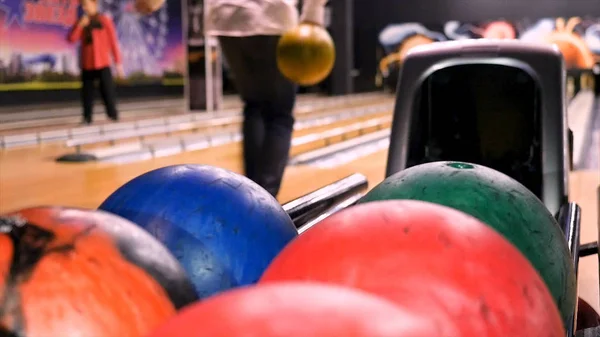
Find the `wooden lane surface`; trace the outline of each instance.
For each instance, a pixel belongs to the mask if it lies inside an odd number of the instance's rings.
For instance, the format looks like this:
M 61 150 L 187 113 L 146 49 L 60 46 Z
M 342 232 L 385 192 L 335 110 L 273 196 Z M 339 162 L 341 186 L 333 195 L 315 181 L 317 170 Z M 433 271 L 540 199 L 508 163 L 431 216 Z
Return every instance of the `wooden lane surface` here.
M 65 152 L 64 146 L 51 145 L 0 151 L 0 213 L 28 206 L 51 203 L 85 207 L 97 207 L 102 200 L 118 187 L 136 176 L 159 167 L 181 163 L 200 163 L 223 167 L 241 173 L 241 143 L 237 142 L 215 147 L 147 161 L 117 165 L 106 163 L 55 163 L 54 159 Z M 294 131 L 296 137 L 354 123 L 365 120 L 391 114 L 391 111 L 369 116 L 364 116 L 334 123 L 326 126 L 320 126 Z
M 72 152 L 72 150 L 59 143 L 51 143 L 43 145 L 31 147 L 15 148 L 4 151 L 0 151 L 0 192 L 13 183 L 17 182 L 25 176 L 31 181 L 39 178 L 44 179 L 44 175 L 39 175 L 40 166 L 46 168 L 59 175 L 62 168 L 69 169 L 73 166 L 103 165 L 94 163 L 53 163 L 54 159 L 63 154 Z M 318 133 L 339 127 L 376 118 L 386 117 L 391 115 L 391 111 L 385 111 L 365 116 L 360 116 L 345 120 L 339 121 L 326 125 L 316 126 L 294 131 L 293 137 L 298 137 L 314 133 Z M 226 161 L 233 160 L 237 160 L 241 155 L 238 150 L 239 142 L 223 145 L 212 148 L 193 151 L 198 153 L 199 158 L 203 158 L 205 151 L 210 155 L 213 150 L 219 153 L 220 158 Z M 297 150 L 307 151 L 318 146 L 325 146 L 325 140 L 297 147 L 292 149 L 292 155 L 299 152 Z M 106 143 L 93 146 L 89 146 L 89 148 L 97 148 L 106 146 Z M 2 197 L 2 193 L 0 193 L 0 212 L 3 208 Z M 126 142 L 116 142 L 119 143 L 128 143 Z
M 5 160 L 0 167 L 0 213 L 29 206 L 51 204 L 81 207 L 96 208 L 107 196 L 124 183 L 145 172 L 169 165 L 185 163 L 194 163 L 219 166 L 242 174 L 241 151 L 241 143 L 233 143 L 223 146 L 123 165 L 117 165 L 98 163 L 76 164 L 62 164 L 51 161 L 41 155 L 30 154 L 21 158 L 20 164 L 15 162 L 4 166 Z M 377 153 L 336 169 L 318 170 L 308 167 L 289 167 L 285 176 L 279 200 L 285 202 L 335 181 L 355 172 L 366 174 L 372 182 L 383 180 L 385 153 Z
M 599 217 L 598 210 L 600 202 L 598 199 L 598 188 L 600 184 L 600 171 L 596 170 L 590 170 L 586 171 L 575 171 L 570 174 L 569 188 L 571 201 L 576 203 L 581 207 L 582 213 L 581 244 L 584 244 L 598 240 L 598 225 Z M 598 286 L 599 284 L 598 256 L 594 255 L 580 259 L 578 278 L 579 286 L 579 295 L 591 305 L 600 313 L 599 292 Z
M 323 117 L 336 112 L 340 112 L 347 109 L 373 106 L 388 102 L 391 103 L 392 99 L 378 97 L 364 101 L 344 103 L 339 103 L 329 107 L 315 106 L 310 105 L 299 107 L 298 110 L 303 110 L 302 114 L 296 114 L 296 119 L 299 121 L 311 118 Z M 192 130 L 172 131 L 168 134 L 166 132 L 149 135 L 144 137 L 144 141 L 150 141 L 158 139 L 163 139 L 168 136 L 175 136 L 194 133 L 199 134 L 203 133 L 208 134 L 237 131 L 241 128 L 241 122 L 236 121 L 223 125 L 216 126 L 204 125 L 200 125 L 196 128 Z M 11 151 L 28 148 L 39 147 L 46 147 L 61 146 L 66 143 L 64 139 L 59 141 L 50 141 L 39 144 L 20 146 L 8 149 L 0 150 L 0 154 L 4 151 Z M 110 146 L 110 142 L 97 142 L 99 143 L 88 144 L 84 146 L 84 150 Z M 114 143 L 117 144 L 136 142 L 137 137 L 116 140 Z M 66 152 L 74 152 L 74 149 L 67 149 Z
M 64 142 L 54 142 L 31 146 L 18 147 L 0 151 L 0 173 L 5 172 L 0 175 L 0 180 L 10 177 L 17 179 L 27 172 L 30 164 L 34 170 L 41 157 L 45 161 L 50 161 L 64 154 L 74 152 L 74 149 L 65 147 Z M 382 112 L 335 122 L 327 125 L 317 126 L 295 131 L 294 137 L 302 136 L 311 133 L 320 132 L 337 127 L 384 116 L 389 116 L 392 111 Z M 366 103 L 357 105 L 344 105 L 326 110 L 324 109 L 316 109 L 312 112 L 302 113 L 302 119 L 313 117 L 317 117 L 353 107 L 362 106 L 368 106 L 373 104 Z M 108 142 L 96 143 L 98 144 L 87 145 L 85 149 L 93 149 L 104 148 L 110 146 Z M 159 134 L 145 137 L 145 141 L 150 141 L 158 139 L 165 139 L 166 134 Z M 233 131 L 235 127 L 218 127 L 211 131 L 212 133 L 226 130 Z M 136 141 L 130 138 L 128 139 L 116 141 L 115 144 L 124 144 Z M 170 135 L 174 136 L 194 133 L 191 131 L 174 132 Z M 237 125 L 237 130 L 241 127 L 241 123 L 234 123 L 231 125 Z M 225 146 L 224 152 L 230 152 Z M 84 165 L 79 162 L 72 165 Z M 195 133 L 199 135 L 203 132 L 199 131 Z M 0 201 L 0 210 L 3 208 Z M 27 165 L 21 165 L 26 163 L 31 163 Z M 35 171 L 31 173 L 35 176 Z M 0 200 L 2 200 L 2 195 L 0 195 Z M 377 104 L 382 103 L 378 100 Z
M 334 113 L 355 108 L 373 106 L 381 103 L 381 100 L 374 101 L 362 102 L 349 105 L 347 104 L 342 104 L 331 107 L 324 107 L 315 108 L 308 112 L 296 116 L 296 120 L 300 121 L 312 118 L 316 118 L 325 117 Z M 173 131 L 169 134 L 173 137 L 196 133 L 197 135 L 206 134 L 218 134 L 224 132 L 232 132 L 239 131 L 242 126 L 241 122 L 232 122 L 226 125 L 216 126 L 199 126 L 196 131 L 191 130 Z M 159 133 L 144 137 L 145 141 L 159 140 L 167 138 L 167 133 Z M 84 146 L 84 149 L 89 149 L 108 146 L 109 142 L 101 142 Z M 363 120 L 372 118 L 374 116 L 381 116 L 381 113 L 376 113 L 361 117 L 356 120 Z M 115 141 L 116 144 L 131 142 L 137 138 L 135 137 Z M 304 129 L 296 131 L 296 136 L 308 129 L 313 130 L 313 128 Z M 330 128 L 332 124 L 323 126 L 325 129 Z M 386 111 L 387 116 L 391 114 Z M 341 121 L 344 125 L 346 121 Z
M 0 179 L 5 178 L 12 175 L 16 180 L 27 171 L 27 166 L 20 164 L 30 163 L 34 166 L 40 157 L 46 161 L 50 161 L 59 156 L 68 153 L 74 152 L 74 149 L 66 147 L 64 142 L 49 142 L 36 145 L 11 148 L 11 149 L 0 150 L 0 173 L 4 170 L 4 174 L 0 174 Z M 305 111 L 298 120 L 314 117 L 318 117 L 351 108 L 381 104 L 381 99 L 374 101 L 369 100 L 355 104 L 343 104 L 337 105 L 330 108 L 312 107 L 302 107 Z M 352 121 L 356 122 L 376 117 L 380 117 L 390 112 L 383 112 L 336 122 L 331 124 L 303 129 L 295 131 L 294 136 L 301 136 L 313 132 L 320 132 L 334 127 L 346 125 Z M 241 123 L 236 122 L 228 126 L 221 126 L 210 130 L 210 133 L 237 130 L 241 127 Z M 110 146 L 108 142 L 103 142 L 99 143 L 86 145 L 84 149 L 96 149 Z M 162 133 L 145 137 L 145 141 L 150 141 L 158 139 L 165 139 L 168 134 Z M 115 144 L 122 144 L 135 142 L 134 137 L 116 141 Z M 174 136 L 194 133 L 189 129 L 188 131 L 182 131 L 172 132 L 170 136 Z M 195 133 L 199 135 L 202 134 L 202 127 Z M 0 203 L 0 210 L 4 209 L 1 202 Z M 82 165 L 80 162 L 73 165 Z M 3 197 L 0 193 L 0 202 Z M 12 169 L 19 166 L 18 170 Z M 3 191 L 0 184 L 0 192 Z

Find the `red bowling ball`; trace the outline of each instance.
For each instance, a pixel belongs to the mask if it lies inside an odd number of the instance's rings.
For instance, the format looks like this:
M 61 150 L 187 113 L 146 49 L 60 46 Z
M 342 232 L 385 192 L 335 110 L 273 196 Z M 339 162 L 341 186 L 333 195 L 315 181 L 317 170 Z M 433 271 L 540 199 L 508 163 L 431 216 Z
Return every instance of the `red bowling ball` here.
M 384 201 L 358 205 L 337 213 L 311 228 L 289 244 L 272 263 L 263 276 L 260 283 L 296 280 L 327 282 L 353 287 L 382 296 L 409 310 L 417 316 L 428 318 L 439 330 L 432 336 L 489 337 L 530 337 L 535 336 L 564 337 L 565 333 L 558 310 L 543 280 L 524 256 L 498 233 L 473 217 L 447 207 L 419 201 Z
M 333 285 L 288 282 L 276 284 L 246 287 L 225 292 L 183 309 L 179 314 L 147 337 L 330 337 L 434 337 L 439 336 L 437 328 L 426 319 L 414 315 L 385 300 L 363 292 Z

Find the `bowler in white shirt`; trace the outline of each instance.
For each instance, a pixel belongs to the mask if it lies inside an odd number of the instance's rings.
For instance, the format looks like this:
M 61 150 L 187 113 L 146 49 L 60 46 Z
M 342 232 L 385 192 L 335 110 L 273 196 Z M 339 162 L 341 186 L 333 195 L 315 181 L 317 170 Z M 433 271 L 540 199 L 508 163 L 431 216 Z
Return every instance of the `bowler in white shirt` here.
M 297 86 L 285 78 L 278 70 L 276 58 L 276 49 L 280 36 L 285 32 L 295 27 L 300 22 L 311 22 L 324 25 L 324 8 L 327 0 L 304 0 L 300 17 L 297 8 L 297 0 L 205 0 L 206 16 L 205 27 L 207 34 L 218 37 L 225 58 L 233 76 L 236 87 L 244 103 L 243 146 L 245 175 L 276 197 L 279 192 L 284 172 L 287 165 L 291 143 L 294 121 L 293 112 L 296 96 Z

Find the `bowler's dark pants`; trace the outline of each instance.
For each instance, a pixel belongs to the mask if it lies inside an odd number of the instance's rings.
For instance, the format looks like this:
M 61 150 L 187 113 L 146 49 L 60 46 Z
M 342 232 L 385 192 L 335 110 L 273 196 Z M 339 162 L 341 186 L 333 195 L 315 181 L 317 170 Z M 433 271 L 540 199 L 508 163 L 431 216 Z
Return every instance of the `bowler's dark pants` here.
M 287 165 L 294 123 L 293 110 L 295 104 L 296 90 L 296 85 L 287 80 L 278 70 L 276 59 L 276 47 L 280 36 L 250 36 L 248 37 L 219 37 L 222 50 L 227 62 L 234 77 L 234 81 L 244 103 L 243 141 L 244 163 L 246 176 L 260 185 L 275 197 L 279 192 L 284 171 Z
M 118 113 L 116 107 L 116 99 L 115 88 L 110 67 L 106 67 L 98 70 L 82 70 L 81 74 L 82 82 L 82 88 L 83 118 L 85 123 L 91 123 L 93 118 L 93 105 L 95 86 L 95 81 L 99 80 L 99 87 L 101 95 L 106 111 L 108 117 L 113 120 L 118 120 Z

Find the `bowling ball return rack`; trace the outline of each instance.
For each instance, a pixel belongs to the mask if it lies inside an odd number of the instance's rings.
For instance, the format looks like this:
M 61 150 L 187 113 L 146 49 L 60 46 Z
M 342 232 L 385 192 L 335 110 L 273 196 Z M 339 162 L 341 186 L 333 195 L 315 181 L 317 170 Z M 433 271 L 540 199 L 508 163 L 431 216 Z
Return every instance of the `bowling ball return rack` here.
M 337 212 L 353 205 L 362 197 L 368 188 L 368 180 L 364 175 L 356 173 L 289 202 L 282 206 L 290 216 L 298 229 L 299 233 L 302 233 L 325 218 Z M 576 203 L 566 203 L 560 210 L 556 217 L 558 222 L 565 234 L 565 238 L 571 252 L 574 266 L 577 273 L 580 258 L 598 253 L 596 242 L 584 245 L 579 245 L 581 220 L 581 209 Z M 572 325 L 567 336 L 584 337 L 595 337 L 600 336 L 600 326 L 579 331 L 574 335 Z
M 514 178 L 533 191 L 554 215 L 562 230 L 571 255 L 573 265 L 577 276 L 580 259 L 585 256 L 598 255 L 598 242 L 580 245 L 581 221 L 581 208 L 575 203 L 569 202 L 567 183 L 571 165 L 570 134 L 565 121 L 565 91 L 566 73 L 560 52 L 550 47 L 532 46 L 516 40 L 468 40 L 445 42 L 416 47 L 408 54 L 400 71 L 386 173 L 388 177 L 409 167 L 428 162 L 452 160 L 472 162 L 498 170 Z M 536 87 L 539 113 L 533 118 L 538 135 L 529 148 L 532 153 L 537 150 L 538 166 L 533 169 L 538 176 L 538 180 L 513 174 L 504 168 L 455 150 L 454 157 L 434 156 L 421 153 L 414 156 L 415 147 L 423 143 L 415 134 L 426 134 L 425 138 L 433 136 L 423 131 L 426 126 L 418 123 L 423 114 L 433 114 L 419 109 L 422 104 L 418 100 L 421 85 L 438 70 L 455 67 L 468 67 L 472 65 L 520 69 L 530 75 Z M 368 188 L 367 178 L 360 174 L 354 174 L 283 205 L 301 234 L 323 219 L 358 202 Z M 575 307 L 573 320 L 566 325 L 567 337 L 600 337 L 600 326 L 576 330 L 578 309 Z M 452 129 L 453 125 L 445 125 L 445 129 Z M 452 82 L 447 77 L 443 81 Z M 435 100 L 430 94 L 428 99 Z

